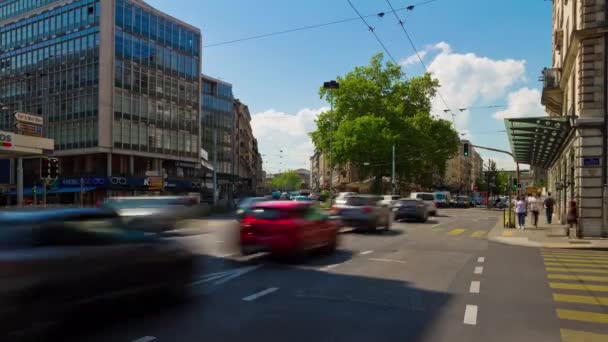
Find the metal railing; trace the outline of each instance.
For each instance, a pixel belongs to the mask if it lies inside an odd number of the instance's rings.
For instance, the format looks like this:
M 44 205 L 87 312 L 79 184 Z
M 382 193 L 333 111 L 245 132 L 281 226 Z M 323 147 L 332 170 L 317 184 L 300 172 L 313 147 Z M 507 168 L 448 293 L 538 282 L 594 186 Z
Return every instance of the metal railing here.
M 561 70 L 557 68 L 544 68 L 542 72 L 541 79 L 543 83 L 543 88 L 559 88 L 559 86 L 561 78 Z

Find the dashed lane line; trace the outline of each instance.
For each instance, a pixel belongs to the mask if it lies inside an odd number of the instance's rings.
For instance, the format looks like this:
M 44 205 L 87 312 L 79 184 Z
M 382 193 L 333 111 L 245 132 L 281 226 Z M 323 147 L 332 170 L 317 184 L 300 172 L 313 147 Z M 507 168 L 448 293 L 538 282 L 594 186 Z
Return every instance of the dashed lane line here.
M 478 257 L 477 262 L 480 263 L 484 263 L 485 261 L 485 257 Z
M 145 336 L 140 338 L 139 338 L 132 341 L 133 342 L 148 342 L 152 341 L 156 339 L 156 337 L 152 336 Z
M 255 300 L 261 297 L 265 296 L 278 290 L 278 288 L 274 287 L 270 287 L 272 288 L 269 288 L 251 295 L 246 297 L 242 298 L 242 300 L 250 302 Z
M 369 250 L 368 251 L 364 251 L 359 254 L 361 255 L 365 255 L 373 253 L 373 251 Z
M 472 281 L 470 285 L 469 293 L 479 293 L 480 291 L 480 281 Z
M 476 266 L 474 269 L 474 274 L 482 274 L 483 272 L 483 266 Z
M 476 325 L 477 323 L 477 319 L 478 309 L 477 305 L 466 305 L 463 323 L 469 325 Z
M 405 264 L 408 262 L 404 261 L 397 260 L 391 259 L 373 258 L 367 259 L 371 261 L 384 262 L 389 262 L 396 263 Z

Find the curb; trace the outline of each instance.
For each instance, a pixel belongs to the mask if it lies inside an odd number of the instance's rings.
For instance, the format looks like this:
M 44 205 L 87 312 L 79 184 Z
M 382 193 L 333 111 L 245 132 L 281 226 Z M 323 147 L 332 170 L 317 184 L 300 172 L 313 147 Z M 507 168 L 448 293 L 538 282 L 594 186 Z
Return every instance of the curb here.
M 608 244 L 600 245 L 595 244 L 593 240 L 570 240 L 566 243 L 562 242 L 542 242 L 531 240 L 527 237 L 506 237 L 502 236 L 504 222 L 500 219 L 495 226 L 491 230 L 488 234 L 488 240 L 499 243 L 508 245 L 537 248 L 552 248 L 575 249 L 604 249 L 608 250 Z

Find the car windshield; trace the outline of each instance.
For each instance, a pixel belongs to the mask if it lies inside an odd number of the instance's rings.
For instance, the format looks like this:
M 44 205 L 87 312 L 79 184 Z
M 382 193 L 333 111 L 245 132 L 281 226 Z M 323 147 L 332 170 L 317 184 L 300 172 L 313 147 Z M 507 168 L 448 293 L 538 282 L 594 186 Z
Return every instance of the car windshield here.
M 438 200 L 443 200 L 445 199 L 445 195 L 441 193 L 436 193 L 435 195 L 435 199 Z
M 418 194 L 416 198 L 419 199 L 426 201 L 433 201 L 435 199 L 433 195 L 431 194 Z
M 345 204 L 349 206 L 365 206 L 374 205 L 377 201 L 378 200 L 372 197 L 364 197 L 350 196 L 352 197 L 347 197 L 345 200 Z
M 418 201 L 416 200 L 400 200 L 398 203 L 399 206 L 408 207 L 415 207 L 418 203 Z

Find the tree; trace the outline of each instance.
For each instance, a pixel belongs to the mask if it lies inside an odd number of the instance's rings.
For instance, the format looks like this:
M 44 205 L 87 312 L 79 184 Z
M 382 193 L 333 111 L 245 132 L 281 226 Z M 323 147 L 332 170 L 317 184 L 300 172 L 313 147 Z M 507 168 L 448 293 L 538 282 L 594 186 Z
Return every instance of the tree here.
M 392 145 L 396 147 L 396 172 L 400 181 L 413 182 L 425 186 L 431 186 L 434 174 L 442 176 L 445 170 L 447 160 L 457 153 L 459 140 L 458 134 L 452 127 L 451 122 L 431 117 L 431 100 L 436 94 L 439 83 L 428 74 L 407 80 L 400 66 L 391 62 L 383 63 L 383 54 L 378 54 L 372 57 L 369 65 L 356 67 L 345 75 L 337 77 L 340 87 L 332 90 L 321 88 L 319 92 L 321 97 L 334 103 L 334 112 L 322 112 L 316 121 L 317 129 L 310 134 L 316 149 L 328 154 L 330 147 L 330 138 L 333 131 L 333 166 L 350 162 L 362 172 L 363 176 L 374 176 L 379 181 L 382 176 L 391 176 Z
M 288 171 L 281 174 L 272 179 L 271 182 L 272 187 L 281 190 L 286 191 L 290 191 L 297 190 L 302 182 L 302 180 L 298 174 L 294 171 Z

